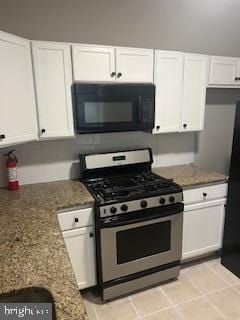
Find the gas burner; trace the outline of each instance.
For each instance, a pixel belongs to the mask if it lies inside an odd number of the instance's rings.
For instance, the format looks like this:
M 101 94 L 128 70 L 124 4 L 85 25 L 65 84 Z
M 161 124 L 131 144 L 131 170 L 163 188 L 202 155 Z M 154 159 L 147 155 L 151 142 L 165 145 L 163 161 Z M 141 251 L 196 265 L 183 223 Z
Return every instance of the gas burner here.
M 105 203 L 113 201 L 122 201 L 135 197 L 141 197 L 143 198 L 147 196 L 149 197 L 157 194 L 158 195 L 170 193 L 173 191 L 173 187 L 175 184 L 170 180 L 159 176 L 150 172 L 144 172 L 142 173 L 131 174 L 126 175 L 126 174 L 119 176 L 120 175 L 112 176 L 102 177 L 93 181 L 88 181 L 88 187 L 95 195 L 96 193 L 98 199 L 100 199 L 101 203 Z

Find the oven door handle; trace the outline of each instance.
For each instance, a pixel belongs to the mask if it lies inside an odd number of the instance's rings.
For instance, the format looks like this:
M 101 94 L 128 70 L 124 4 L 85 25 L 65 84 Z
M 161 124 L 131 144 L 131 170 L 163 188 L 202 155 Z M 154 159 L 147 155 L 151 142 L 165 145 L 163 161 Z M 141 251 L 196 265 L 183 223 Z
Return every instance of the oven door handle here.
M 154 220 L 156 219 L 163 218 L 177 214 L 179 214 L 183 212 L 183 210 L 179 210 L 179 208 L 177 209 L 172 211 L 164 214 L 163 213 L 161 214 L 149 215 L 144 217 L 132 219 L 117 221 L 111 221 L 104 223 L 104 221 L 101 221 L 100 224 L 101 229 L 105 228 L 109 228 L 118 227 L 129 225 L 146 221 Z

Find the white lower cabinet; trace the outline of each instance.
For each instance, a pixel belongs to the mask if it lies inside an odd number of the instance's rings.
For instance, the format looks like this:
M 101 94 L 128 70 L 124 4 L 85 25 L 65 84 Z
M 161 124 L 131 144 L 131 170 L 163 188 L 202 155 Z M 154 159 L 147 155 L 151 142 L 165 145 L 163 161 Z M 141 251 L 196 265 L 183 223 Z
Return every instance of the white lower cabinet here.
M 96 265 L 95 242 L 95 238 L 93 220 L 93 216 L 94 212 L 92 207 L 81 207 L 81 208 L 65 210 L 58 214 L 58 220 L 70 259 L 77 283 L 79 289 L 84 289 L 96 285 Z
M 82 289 L 94 286 L 96 283 L 95 260 L 95 242 L 93 226 L 87 226 L 89 227 L 84 227 L 76 229 L 62 232 L 68 252 L 72 265 L 79 289 Z
M 187 205 L 185 205 L 184 210 L 183 235 L 183 247 L 182 260 L 193 258 L 199 256 L 219 250 L 222 246 L 223 228 L 224 224 L 225 212 L 225 199 L 219 199 L 210 201 L 198 203 Z

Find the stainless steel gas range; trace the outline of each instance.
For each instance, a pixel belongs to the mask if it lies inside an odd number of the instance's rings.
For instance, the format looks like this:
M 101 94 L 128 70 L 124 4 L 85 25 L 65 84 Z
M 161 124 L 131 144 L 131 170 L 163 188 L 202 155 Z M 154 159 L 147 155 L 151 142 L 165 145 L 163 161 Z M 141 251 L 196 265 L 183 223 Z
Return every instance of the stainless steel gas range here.
M 151 169 L 152 161 L 152 154 L 151 149 L 142 149 L 129 151 L 84 155 L 80 155 L 81 173 L 81 180 L 95 198 L 95 213 L 98 286 L 103 300 L 107 300 L 177 277 L 179 273 L 182 250 L 183 200 L 181 187 L 169 180 L 152 173 Z

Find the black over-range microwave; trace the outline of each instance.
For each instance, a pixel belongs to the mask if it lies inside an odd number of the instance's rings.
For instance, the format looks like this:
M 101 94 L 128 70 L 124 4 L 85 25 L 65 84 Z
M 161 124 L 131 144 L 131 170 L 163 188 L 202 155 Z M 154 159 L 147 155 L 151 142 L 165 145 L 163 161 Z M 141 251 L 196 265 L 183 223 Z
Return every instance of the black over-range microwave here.
M 78 133 L 93 133 L 108 132 L 131 131 L 151 131 L 154 125 L 155 105 L 155 86 L 151 84 L 90 84 L 74 83 L 73 88 L 75 108 L 76 125 Z

